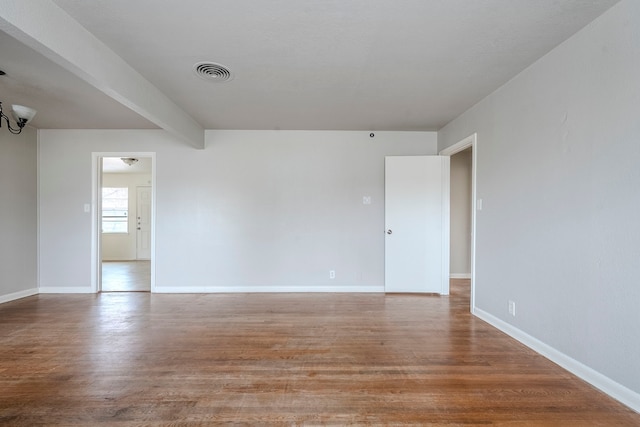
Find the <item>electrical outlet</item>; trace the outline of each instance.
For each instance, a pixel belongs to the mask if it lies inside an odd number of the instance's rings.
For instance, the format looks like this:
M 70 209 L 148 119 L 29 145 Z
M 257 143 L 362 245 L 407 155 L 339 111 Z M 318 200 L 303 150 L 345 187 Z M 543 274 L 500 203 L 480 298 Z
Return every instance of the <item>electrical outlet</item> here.
M 510 314 L 515 317 L 516 315 L 516 306 L 514 301 L 509 300 L 508 305 L 509 314 Z
M 329 278 L 331 279 L 335 279 L 336 275 L 335 270 L 330 270 L 329 273 Z

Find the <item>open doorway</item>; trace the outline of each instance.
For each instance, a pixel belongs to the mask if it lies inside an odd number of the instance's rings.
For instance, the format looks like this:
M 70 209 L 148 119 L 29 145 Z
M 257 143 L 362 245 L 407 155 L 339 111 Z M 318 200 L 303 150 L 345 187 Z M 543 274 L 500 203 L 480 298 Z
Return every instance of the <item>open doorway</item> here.
M 469 289 L 470 295 L 470 311 L 474 313 L 475 301 L 475 231 L 476 211 L 475 207 L 476 193 L 476 177 L 477 135 L 473 134 L 439 153 L 451 158 L 451 213 L 450 226 L 451 234 L 450 239 L 451 261 L 450 279 L 454 282 L 459 282 L 460 287 L 452 285 L 452 292 L 455 292 L 454 288 Z
M 472 179 L 471 175 L 472 169 L 472 146 L 450 156 L 450 269 L 449 273 L 451 294 L 464 294 L 467 298 L 470 294 L 471 264 L 471 220 L 472 214 L 471 209 L 472 197 L 471 199 Z
M 96 183 L 95 188 L 96 222 L 94 243 L 95 283 L 94 289 L 98 292 L 150 292 L 153 288 L 153 193 L 154 176 L 153 169 L 153 154 L 110 154 L 96 155 Z

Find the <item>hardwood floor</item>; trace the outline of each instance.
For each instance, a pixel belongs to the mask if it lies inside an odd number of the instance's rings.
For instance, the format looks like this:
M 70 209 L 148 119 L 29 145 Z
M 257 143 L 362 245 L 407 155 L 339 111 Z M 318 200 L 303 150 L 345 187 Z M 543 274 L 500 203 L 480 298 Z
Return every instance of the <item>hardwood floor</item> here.
M 522 345 L 469 314 L 468 281 L 455 281 L 451 297 L 371 294 L 189 294 L 106 293 L 95 295 L 39 295 L 0 305 L 0 425 L 17 426 L 52 425 L 83 426 L 320 425 L 409 425 L 640 426 L 640 416 Z
M 139 260 L 137 261 L 102 261 L 102 292 L 111 292 L 150 291 L 151 287 L 151 268 L 150 261 Z

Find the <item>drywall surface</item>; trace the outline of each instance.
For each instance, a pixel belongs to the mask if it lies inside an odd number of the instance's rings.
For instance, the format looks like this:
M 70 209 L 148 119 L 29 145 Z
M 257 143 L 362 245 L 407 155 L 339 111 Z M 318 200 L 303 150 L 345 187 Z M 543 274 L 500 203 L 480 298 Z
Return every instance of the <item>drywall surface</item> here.
M 471 208 L 472 186 L 472 149 L 469 148 L 450 157 L 450 165 L 450 273 L 453 278 L 470 277 L 471 271 Z
M 0 288 L 0 300 L 14 299 L 37 288 L 37 131 L 27 126 L 20 135 L 11 135 L 4 126 L 0 131 Z
M 89 288 L 91 276 L 91 215 L 83 211 L 83 204 L 91 203 L 92 153 L 156 152 L 156 224 L 155 257 L 156 291 L 348 290 L 383 291 L 384 282 L 384 155 L 432 155 L 437 153 L 437 134 L 433 132 L 376 132 L 372 139 L 367 132 L 300 131 L 206 131 L 206 149 L 197 151 L 159 130 L 114 131 L 68 130 L 42 130 L 41 135 L 41 161 L 40 177 L 41 283 L 48 288 Z M 363 197 L 370 197 L 371 204 L 363 204 Z M 329 270 L 335 271 L 335 279 L 330 279 Z
M 640 1 L 629 0 L 621 2 L 439 132 L 440 150 L 477 131 L 477 197 L 483 199 L 483 209 L 477 212 L 476 299 L 478 308 L 500 319 L 631 390 L 640 394 L 640 287 L 637 282 L 640 275 L 640 126 Z M 508 300 L 516 302 L 516 317 L 508 314 Z

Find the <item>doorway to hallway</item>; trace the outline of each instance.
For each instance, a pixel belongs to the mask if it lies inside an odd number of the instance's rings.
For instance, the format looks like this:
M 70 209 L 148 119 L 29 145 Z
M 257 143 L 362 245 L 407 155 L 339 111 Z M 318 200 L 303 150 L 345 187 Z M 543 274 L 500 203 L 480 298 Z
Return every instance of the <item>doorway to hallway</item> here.
M 94 198 L 96 205 L 93 227 L 92 251 L 93 255 L 92 270 L 92 286 L 95 292 L 152 292 L 154 288 L 154 186 L 155 180 L 154 165 L 155 153 L 93 153 L 94 161 Z
M 473 314 L 475 310 L 475 287 L 476 229 L 476 210 L 481 209 L 481 200 L 477 200 L 476 185 L 477 163 L 477 134 L 475 133 L 439 152 L 440 155 L 450 157 L 458 153 L 468 150 L 471 156 L 471 167 L 470 174 L 471 178 L 470 201 L 471 220 L 470 227 L 470 241 L 466 243 L 469 244 L 471 248 L 464 248 L 463 252 L 470 250 L 470 278 L 470 310 Z M 465 274 L 456 276 L 451 278 L 465 278 L 469 277 Z

